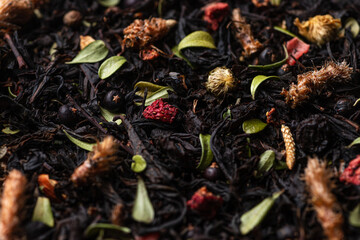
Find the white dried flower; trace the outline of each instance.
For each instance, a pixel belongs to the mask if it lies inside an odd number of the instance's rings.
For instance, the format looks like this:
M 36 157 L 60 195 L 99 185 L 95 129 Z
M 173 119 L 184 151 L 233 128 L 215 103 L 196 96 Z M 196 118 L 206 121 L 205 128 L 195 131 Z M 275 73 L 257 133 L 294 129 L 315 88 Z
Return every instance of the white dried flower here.
M 209 91 L 218 96 L 220 96 L 226 94 L 227 92 L 235 87 L 235 79 L 231 70 L 224 66 L 222 67 L 218 67 L 214 69 L 209 73 L 208 80 L 205 85 L 208 91 Z

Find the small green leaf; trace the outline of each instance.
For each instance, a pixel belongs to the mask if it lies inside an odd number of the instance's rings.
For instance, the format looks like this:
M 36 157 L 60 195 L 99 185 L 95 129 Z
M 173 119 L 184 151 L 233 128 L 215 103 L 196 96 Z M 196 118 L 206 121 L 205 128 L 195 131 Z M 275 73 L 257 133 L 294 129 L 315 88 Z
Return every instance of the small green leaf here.
M 8 87 L 8 92 L 11 97 L 15 98 L 18 96 L 16 95 L 11 91 L 11 87 L 9 85 Z
M 345 24 L 344 28 L 346 29 L 350 28 L 350 30 L 354 38 L 357 38 L 355 37 L 359 34 L 360 28 L 359 23 L 353 18 L 349 18 L 345 21 Z
M 241 221 L 240 228 L 241 234 L 245 235 L 255 228 L 264 218 L 273 205 L 276 199 L 281 195 L 283 191 L 280 191 L 275 193 L 270 197 L 266 198 L 260 203 L 247 212 L 242 215 L 240 219 Z
M 251 90 L 252 99 L 255 100 L 255 94 L 257 89 L 262 82 L 270 78 L 276 78 L 280 79 L 279 78 L 278 76 L 269 76 L 259 75 L 255 77 L 254 77 L 252 81 L 250 90 Z
M 177 44 L 176 47 L 175 45 L 172 49 L 172 52 L 178 57 L 182 59 L 193 69 L 195 68 L 194 65 L 192 65 L 190 61 L 179 51 L 178 46 Z
M 274 26 L 274 28 L 273 26 L 274 30 L 278 31 L 292 37 L 300 39 L 299 37 L 287 30 L 282 28 L 279 26 Z
M 10 127 L 4 127 L 6 128 L 2 129 L 2 132 L 6 134 L 12 134 L 10 135 L 16 134 L 20 132 L 20 130 L 11 130 Z
M 275 159 L 275 152 L 271 150 L 266 150 L 265 152 L 260 155 L 260 162 L 259 160 L 258 168 L 259 172 L 263 172 L 261 173 L 267 172 L 271 169 L 274 163 Z
M 262 122 L 261 120 L 257 119 L 252 119 L 244 121 L 242 127 L 244 132 L 248 134 L 252 134 L 257 133 L 263 130 L 267 125 L 267 124 Z
M 113 113 L 105 109 L 100 106 L 99 106 L 101 114 L 108 122 L 114 122 L 113 120 L 114 117 L 120 115 L 120 114 Z M 119 125 L 122 123 L 121 119 L 119 119 L 115 121 L 116 124 Z
M 281 2 L 281 0 L 270 0 L 271 5 L 275 6 L 279 6 Z
M 353 227 L 358 227 L 359 229 L 360 225 L 360 204 L 359 204 L 350 212 L 349 217 L 349 221 L 350 225 L 355 226 Z
M 134 204 L 132 211 L 132 216 L 135 221 L 141 222 L 149 224 L 150 223 L 154 220 L 155 213 L 151 202 L 148 196 L 145 184 L 141 177 L 138 177 L 138 182 L 137 191 Z
M 65 134 L 71 142 L 72 142 L 79 147 L 83 149 L 88 151 L 92 151 L 93 147 L 94 146 L 97 144 L 93 143 L 94 144 L 83 142 L 75 138 L 68 134 L 66 130 L 63 130 Z
M 41 222 L 50 227 L 53 227 L 54 225 L 54 218 L 52 212 L 50 201 L 48 198 L 44 197 L 38 197 L 35 208 L 33 214 L 32 219 L 33 223 L 35 221 Z
M 191 33 L 181 40 L 178 46 L 178 50 L 181 52 L 183 49 L 193 47 L 200 47 L 207 48 L 216 49 L 216 47 L 214 41 L 214 40 L 210 34 L 204 31 L 196 31 Z
M 288 55 L 287 49 L 285 45 L 283 45 L 284 52 L 285 54 L 285 58 L 282 60 L 275 63 L 274 63 L 267 65 L 249 65 L 248 67 L 252 69 L 261 70 L 267 70 L 279 67 L 286 63 L 287 60 L 289 56 Z
M 144 158 L 140 155 L 134 155 L 132 158 L 133 162 L 134 161 L 131 165 L 132 172 L 133 171 L 137 173 L 139 173 L 145 170 L 147 166 L 147 164 Z
M 360 98 L 358 98 L 353 105 L 353 107 L 354 105 L 355 107 L 360 100 Z
M 360 144 L 360 137 L 359 137 L 355 139 L 351 144 L 346 147 L 346 148 L 350 148 L 355 145 Z
M 120 0 L 98 0 L 99 4 L 100 4 L 105 7 L 110 7 L 115 6 L 120 3 Z
M 104 61 L 101 65 L 98 71 L 98 74 L 101 79 L 105 79 L 109 77 L 119 69 L 127 60 L 122 56 L 113 56 Z
M 106 48 L 105 43 L 101 40 L 96 40 L 88 45 L 82 50 L 81 50 L 75 58 L 70 62 L 66 62 L 66 64 L 90 63 L 93 63 L 98 62 L 102 60 L 106 57 L 108 53 L 108 49 Z
M 117 237 L 118 236 L 123 234 L 124 235 L 131 233 L 131 229 L 127 228 L 129 227 L 120 226 L 112 224 L 104 223 L 95 223 L 97 224 L 92 224 L 86 228 L 84 235 L 87 237 L 85 238 L 93 239 L 101 234 L 101 231 L 103 231 L 103 234 L 107 236 Z
M 148 89 L 147 97 L 145 102 L 145 106 L 149 106 L 150 105 L 156 100 L 160 98 L 161 98 L 165 99 L 169 97 L 168 92 L 169 91 L 174 91 L 171 87 L 158 85 L 147 82 L 138 82 L 134 87 L 134 89 L 139 88 L 139 91 L 136 92 L 136 95 L 144 97 L 144 93 L 146 88 Z M 143 103 L 139 102 L 134 103 L 139 106 Z
M 226 112 L 224 112 L 222 116 L 224 120 L 225 119 L 228 117 L 230 117 L 227 119 L 231 120 L 232 118 L 231 114 L 231 110 L 228 108 Z
M 201 170 L 205 170 L 211 163 L 213 159 L 213 154 L 210 147 L 210 143 L 211 135 L 207 134 L 200 134 L 199 136 L 202 149 L 202 152 L 200 161 L 197 167 L 197 169 Z

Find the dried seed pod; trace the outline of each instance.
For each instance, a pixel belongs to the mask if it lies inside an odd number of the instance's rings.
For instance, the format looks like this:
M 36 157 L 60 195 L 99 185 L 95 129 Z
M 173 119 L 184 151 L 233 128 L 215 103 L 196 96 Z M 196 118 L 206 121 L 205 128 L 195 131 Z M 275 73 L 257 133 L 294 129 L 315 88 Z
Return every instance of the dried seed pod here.
M 159 18 L 153 18 L 144 20 L 137 19 L 131 24 L 123 30 L 124 36 L 123 44 L 128 48 L 137 48 L 142 49 L 148 46 L 154 42 L 164 37 L 172 27 L 176 25 L 177 21 L 171 19 L 167 20 Z
M 310 41 L 319 45 L 321 45 L 332 40 L 337 36 L 338 32 L 341 27 L 341 19 L 334 19 L 331 15 L 327 14 L 328 15 L 318 15 L 311 18 L 307 21 L 300 22 L 298 18 L 295 18 L 294 25 L 298 27 L 299 33 Z
M 117 157 L 116 155 L 118 145 L 115 142 L 112 136 L 107 136 L 104 140 L 96 145 L 93 149 L 93 151 L 88 154 L 88 158 L 78 167 L 75 170 L 71 177 L 72 182 L 75 184 L 82 184 L 87 182 L 91 179 L 104 173 L 110 170 L 112 164 L 116 161 Z
M 244 50 L 243 54 L 244 54 L 245 57 L 248 57 L 259 50 L 263 48 L 263 46 L 259 41 L 254 39 L 250 26 L 251 25 L 246 23 L 246 19 L 241 15 L 241 12 L 239 8 L 235 8 L 232 12 L 232 26 L 233 34 L 237 40 L 242 46 Z
M 33 10 L 41 5 L 45 3 L 45 1 L 43 0 L 1 0 L 0 3 L 0 21 L 13 24 L 22 25 L 28 22 L 31 18 L 33 14 Z
M 76 27 L 80 25 L 83 17 L 81 13 L 80 12 L 75 10 L 71 10 L 64 15 L 63 19 L 63 23 L 68 26 L 71 27 Z
M 343 221 L 343 217 L 341 212 L 341 208 L 334 195 L 331 190 L 335 188 L 335 185 L 331 179 L 333 176 L 333 172 L 327 169 L 325 162 L 320 163 L 317 158 L 309 158 L 308 161 L 307 167 L 305 170 L 305 180 L 307 188 L 310 194 L 311 200 L 317 215 L 317 218 L 324 230 L 326 236 L 331 240 L 337 240 L 344 239 L 344 234 L 342 229 Z
M 281 128 L 281 130 L 285 144 L 286 152 L 286 163 L 289 169 L 291 170 L 293 167 L 295 163 L 296 158 L 295 157 L 295 143 L 291 133 L 290 128 L 284 125 L 282 125 Z
M 286 103 L 291 104 L 292 109 L 293 108 L 309 99 L 313 95 L 318 95 L 330 84 L 337 82 L 348 82 L 351 78 L 352 68 L 348 66 L 344 60 L 342 63 L 329 62 L 323 67 L 319 70 L 310 71 L 297 76 L 298 85 L 292 83 L 288 92 L 284 88 L 281 94 L 285 97 Z
M 16 234 L 17 236 L 16 230 L 21 221 L 21 212 L 23 208 L 25 201 L 25 192 L 27 181 L 24 175 L 20 171 L 16 170 L 12 170 L 9 174 L 5 181 L 4 186 L 1 202 L 0 225 L 0 240 L 8 240 L 17 239 Z
M 221 96 L 227 93 L 227 92 L 235 87 L 235 79 L 231 70 L 224 66 L 222 67 L 218 67 L 212 70 L 209 74 L 207 82 L 205 84 L 207 90 L 218 96 Z

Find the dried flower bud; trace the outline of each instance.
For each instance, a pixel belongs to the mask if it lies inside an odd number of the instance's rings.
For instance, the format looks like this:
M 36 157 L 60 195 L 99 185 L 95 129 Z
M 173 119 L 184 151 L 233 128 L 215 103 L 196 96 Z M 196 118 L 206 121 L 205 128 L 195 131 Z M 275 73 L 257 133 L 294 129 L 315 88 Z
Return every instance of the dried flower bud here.
M 117 159 L 116 153 L 117 149 L 117 145 L 114 140 L 112 136 L 107 136 L 102 142 L 98 143 L 93 149 L 93 151 L 88 154 L 88 158 L 78 167 L 75 170 L 70 179 L 76 184 L 80 184 L 88 182 L 89 180 L 106 172 L 110 170 L 111 166 Z
M 295 157 L 295 143 L 291 133 L 290 128 L 284 125 L 282 125 L 281 128 L 281 130 L 285 144 L 286 152 L 286 163 L 289 169 L 291 170 L 293 167 L 295 163 L 296 158 Z
M 196 192 L 195 192 L 191 199 L 187 202 L 187 206 L 200 215 L 206 218 L 210 219 L 214 217 L 217 213 L 218 209 L 222 206 L 223 200 L 221 196 L 216 196 L 212 194 L 214 193 L 209 192 L 205 186 L 201 188 Z
M 229 6 L 228 3 L 218 2 L 214 3 L 211 3 L 207 5 L 203 8 L 204 10 L 204 15 L 203 19 L 209 24 L 211 29 L 214 31 L 216 31 L 218 29 L 219 25 L 228 14 L 229 10 Z
M 80 48 L 81 50 L 85 48 L 86 46 L 95 41 L 95 39 L 94 39 L 90 36 L 84 36 L 80 35 Z
M 172 27 L 176 25 L 177 21 L 171 19 L 167 20 L 159 18 L 153 18 L 144 20 L 137 19 L 131 24 L 123 30 L 124 36 L 123 44 L 128 48 L 138 48 L 142 49 L 148 46 L 154 42 L 164 37 Z
M 343 172 L 340 177 L 340 181 L 345 181 L 343 182 L 350 183 L 356 185 L 360 185 L 360 155 L 357 156 L 357 157 L 350 162 L 348 166 Z
M 290 87 L 289 91 L 283 90 L 281 94 L 285 96 L 285 99 L 288 104 L 291 104 L 292 108 L 293 108 L 309 99 L 313 95 L 317 95 L 321 93 L 329 84 L 336 82 L 345 82 L 351 79 L 352 68 L 347 65 L 345 61 L 338 64 L 333 62 L 329 62 L 323 67 L 319 70 L 310 71 L 297 76 L 298 83 L 296 86 L 293 82 Z
M 25 201 L 25 192 L 27 181 L 24 175 L 20 171 L 16 170 L 12 170 L 9 174 L 5 181 L 1 201 L 0 226 L 0 240 L 11 240 L 16 239 L 16 230 L 21 221 L 21 212 L 23 208 Z
M 341 27 L 341 19 L 334 19 L 331 15 L 327 14 L 328 15 L 318 15 L 311 18 L 307 21 L 300 22 L 298 18 L 295 19 L 294 24 L 299 28 L 299 33 L 310 41 L 319 45 L 321 45 L 334 39 L 337 35 L 338 31 Z
M 311 197 L 311 202 L 313 205 L 316 212 L 318 221 L 319 221 L 323 228 L 326 236 L 331 240 L 337 240 L 344 239 L 344 234 L 342 229 L 343 221 L 343 217 L 341 212 L 341 208 L 334 195 L 331 190 L 335 188 L 335 186 L 331 179 L 333 176 L 333 172 L 327 169 L 325 162 L 320 163 L 317 158 L 309 158 L 308 161 L 307 167 L 305 170 L 305 182 Z
M 225 94 L 230 90 L 232 90 L 235 86 L 235 79 L 231 70 L 224 66 L 222 67 L 218 67 L 214 69 L 209 73 L 208 80 L 205 84 L 207 90 L 218 96 L 224 95 Z
M 67 26 L 72 27 L 76 27 L 80 25 L 83 17 L 81 13 L 80 12 L 75 10 L 71 10 L 64 15 L 63 19 L 63 23 Z

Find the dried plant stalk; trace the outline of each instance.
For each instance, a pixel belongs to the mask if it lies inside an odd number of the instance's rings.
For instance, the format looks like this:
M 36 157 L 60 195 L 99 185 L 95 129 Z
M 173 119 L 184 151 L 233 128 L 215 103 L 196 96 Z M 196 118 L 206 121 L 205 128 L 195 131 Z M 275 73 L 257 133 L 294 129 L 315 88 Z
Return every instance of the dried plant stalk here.
M 103 141 L 99 143 L 94 147 L 93 151 L 88 154 L 88 158 L 77 168 L 75 170 L 70 179 L 76 184 L 82 184 L 88 182 L 90 179 L 109 171 L 112 165 L 117 159 L 116 153 L 118 148 L 118 144 L 116 144 L 112 136 L 107 136 Z
M 298 85 L 292 83 L 288 92 L 284 88 L 281 94 L 285 96 L 286 103 L 291 104 L 291 107 L 294 108 L 298 105 L 308 100 L 311 96 L 315 95 L 319 95 L 328 85 L 337 82 L 346 82 L 350 80 L 351 76 L 352 68 L 344 61 L 341 63 L 329 62 L 319 70 L 310 71 L 297 76 Z
M 291 133 L 290 128 L 284 125 L 282 125 L 281 128 L 281 130 L 285 144 L 286 152 L 286 163 L 289 169 L 291 170 L 293 167 L 295 163 L 295 143 Z
M 331 240 L 340 240 L 344 238 L 344 234 L 342 229 L 343 221 L 343 217 L 341 212 L 341 208 L 334 195 L 331 191 L 335 188 L 335 185 L 331 179 L 333 176 L 333 172 L 327 169 L 325 162 L 320 163 L 317 158 L 309 158 L 308 161 L 307 167 L 305 170 L 305 182 L 311 197 L 311 202 L 313 205 L 317 215 L 317 218 L 324 230 L 325 235 Z
M 262 48 L 263 48 L 263 46 L 259 41 L 254 39 L 251 29 L 250 24 L 246 24 L 246 20 L 241 14 L 241 12 L 239 8 L 235 8 L 232 12 L 232 27 L 233 33 L 238 42 L 241 44 L 244 50 L 243 54 L 247 57 L 248 57 Z
M 18 239 L 16 231 L 21 221 L 21 211 L 25 203 L 25 190 L 27 182 L 26 178 L 20 171 L 16 170 L 12 170 L 9 174 L 5 181 L 2 196 L 1 202 L 0 225 L 0 240 L 9 240 Z

